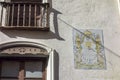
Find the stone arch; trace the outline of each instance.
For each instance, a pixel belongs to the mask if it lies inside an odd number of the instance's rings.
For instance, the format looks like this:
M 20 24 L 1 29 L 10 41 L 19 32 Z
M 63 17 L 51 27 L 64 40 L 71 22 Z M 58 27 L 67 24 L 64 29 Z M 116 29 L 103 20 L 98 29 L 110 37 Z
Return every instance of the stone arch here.
M 42 55 L 45 55 L 43 56 L 42 57 L 47 57 L 48 59 L 46 68 L 47 70 L 46 76 L 47 74 L 46 79 L 47 80 L 54 80 L 54 50 L 53 49 L 46 46 L 42 44 L 34 42 L 24 41 L 12 41 L 14 42 L 9 42 L 0 44 L 0 58 L 5 57 L 11 57 L 17 54 L 17 57 L 19 54 L 21 58 L 21 55 L 23 57 L 27 56 L 25 55 L 28 54 L 27 58 L 28 57 L 41 57 L 41 52 L 40 54 L 39 52 L 37 55 L 37 53 L 35 54 L 30 53 L 30 54 L 26 53 L 18 54 L 20 53 L 10 53 L 9 51 L 9 54 L 4 51 L 8 50 L 12 48 L 13 49 L 16 47 L 30 47 L 28 48 L 32 47 L 30 48 L 41 49 L 43 50 L 47 53 L 43 54 Z
M 27 54 L 31 55 L 35 55 L 34 54 L 38 56 L 39 55 L 41 55 L 48 56 L 52 50 L 52 49 L 42 44 L 37 43 L 33 42 L 23 41 L 17 41 L 15 42 L 11 42 L 5 43 L 0 45 L 0 54 L 20 54 L 18 55 L 22 54 L 29 55 Z

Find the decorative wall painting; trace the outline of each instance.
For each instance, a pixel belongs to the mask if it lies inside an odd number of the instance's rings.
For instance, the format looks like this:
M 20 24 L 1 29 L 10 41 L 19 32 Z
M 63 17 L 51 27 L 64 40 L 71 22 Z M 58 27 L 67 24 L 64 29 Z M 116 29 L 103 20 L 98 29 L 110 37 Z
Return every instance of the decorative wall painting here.
M 89 29 L 85 30 L 73 30 L 73 44 L 74 60 L 75 68 L 78 69 L 105 69 L 106 67 L 106 62 L 104 50 L 103 39 L 103 31 L 101 30 L 96 30 Z

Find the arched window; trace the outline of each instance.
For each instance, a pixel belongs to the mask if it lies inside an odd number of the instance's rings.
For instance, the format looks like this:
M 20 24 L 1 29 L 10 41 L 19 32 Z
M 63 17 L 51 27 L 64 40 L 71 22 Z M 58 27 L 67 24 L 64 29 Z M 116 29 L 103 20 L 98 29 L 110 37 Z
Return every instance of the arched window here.
M 0 47 L 0 80 L 55 80 L 52 78 L 53 74 L 53 66 L 52 68 L 53 64 L 53 51 L 49 48 L 46 47 L 46 46 L 39 44 L 28 42 L 14 42 L 10 43 L 2 44 Z

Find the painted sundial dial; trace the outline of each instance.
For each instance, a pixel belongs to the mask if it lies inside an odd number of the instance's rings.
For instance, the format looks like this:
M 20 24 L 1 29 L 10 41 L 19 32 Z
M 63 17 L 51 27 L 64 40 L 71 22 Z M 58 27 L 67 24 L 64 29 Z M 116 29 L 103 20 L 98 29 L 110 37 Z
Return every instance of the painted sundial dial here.
M 78 69 L 105 69 L 106 67 L 105 57 L 104 50 L 103 38 L 103 34 L 102 30 L 96 30 L 89 29 L 85 30 L 73 30 L 73 42 L 74 56 L 75 68 Z

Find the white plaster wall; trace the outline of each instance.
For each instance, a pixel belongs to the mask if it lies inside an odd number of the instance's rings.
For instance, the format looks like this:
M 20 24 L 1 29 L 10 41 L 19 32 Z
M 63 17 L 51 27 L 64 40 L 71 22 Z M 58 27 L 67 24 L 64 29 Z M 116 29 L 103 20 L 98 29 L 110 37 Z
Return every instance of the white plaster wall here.
M 52 29 L 48 32 L 30 31 L 15 31 L 17 30 L 12 31 L 6 30 L 2 30 L 0 33 L 0 42 L 15 41 L 22 41 L 20 40 L 27 41 L 31 41 L 40 43 L 48 46 L 56 50 L 56 52 L 58 55 L 57 63 L 55 63 L 57 68 L 55 72 L 58 72 L 55 74 L 58 78 L 55 77 L 55 80 L 120 80 L 120 62 L 119 64 L 120 58 L 120 17 L 118 5 L 118 0 L 51 0 L 48 1 L 51 2 L 51 6 L 50 21 L 50 29 Z M 74 29 L 102 29 L 103 31 L 104 37 L 105 57 L 106 55 L 107 69 L 105 70 L 87 70 L 75 69 L 74 66 L 74 57 L 73 50 L 72 31 Z

